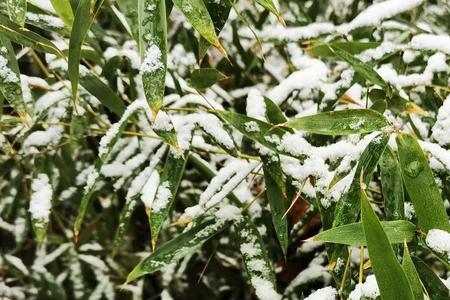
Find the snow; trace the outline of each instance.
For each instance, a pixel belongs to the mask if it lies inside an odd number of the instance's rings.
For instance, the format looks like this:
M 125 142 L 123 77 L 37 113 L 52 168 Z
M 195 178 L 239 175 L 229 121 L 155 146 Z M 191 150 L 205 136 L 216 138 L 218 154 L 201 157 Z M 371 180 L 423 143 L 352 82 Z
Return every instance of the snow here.
M 4 56 L 0 55 L 0 79 L 5 83 L 17 83 L 19 82 L 19 78 L 16 73 L 11 70 L 8 66 L 8 61 Z M 2 48 L 1 50 L 0 48 L 0 54 L 5 54 L 6 50 L 6 48 Z
M 30 12 L 27 12 L 26 15 L 27 20 L 34 22 L 40 25 L 39 23 L 43 23 L 48 26 L 51 27 L 58 29 L 63 29 L 65 25 L 64 24 L 64 23 L 60 18 L 44 14 L 38 14 Z
M 170 182 L 168 181 L 163 181 L 159 186 L 157 190 L 156 196 L 151 206 L 152 212 L 156 213 L 164 209 L 166 209 L 172 197 L 172 194 L 170 190 Z
M 259 132 L 260 130 L 259 126 L 258 125 L 255 121 L 249 121 L 251 122 L 247 122 L 243 125 L 245 126 L 245 130 L 248 132 Z
M 257 89 L 251 89 L 248 94 L 246 102 L 246 111 L 248 116 L 263 121 L 265 121 L 266 117 L 266 107 L 263 96 L 261 94 Z
M 163 63 L 161 59 L 162 54 L 158 46 L 154 44 L 151 44 L 147 49 L 145 53 L 144 59 L 141 66 L 140 71 L 141 74 L 152 73 L 163 68 L 164 67 Z
M 413 37 L 410 43 L 411 48 L 419 50 L 429 50 L 440 51 L 450 55 L 450 36 L 448 35 L 421 34 L 418 34 Z
M 351 300 L 374 299 L 381 295 L 380 294 L 375 275 L 371 275 L 367 276 L 366 281 L 362 284 L 358 283 L 355 287 L 355 289 L 350 293 L 349 298 Z
M 444 254 L 450 255 L 450 233 L 447 232 L 439 229 L 430 229 L 426 237 L 426 243 L 430 248 L 439 253 Z
M 33 219 L 42 222 L 46 223 L 49 221 L 49 217 L 51 209 L 51 203 L 53 195 L 53 192 L 48 175 L 41 173 L 36 176 L 33 180 L 31 186 L 31 191 L 32 191 L 30 204 L 29 211 Z
M 450 144 L 450 133 L 449 135 L 450 129 L 450 96 L 447 96 L 443 104 L 439 109 L 435 124 L 432 128 L 432 138 L 437 141 L 440 145 L 444 146 Z
M 159 130 L 167 132 L 169 132 L 173 130 L 173 126 L 169 117 L 167 113 L 161 110 L 160 110 L 157 115 L 154 121 L 153 125 L 153 129 L 155 130 Z
M 215 213 L 215 217 L 222 221 L 230 221 L 235 220 L 241 216 L 241 210 L 237 207 L 233 205 L 224 205 L 216 212 Z
M 152 206 L 153 201 L 156 195 L 157 189 L 159 185 L 160 181 L 160 177 L 158 171 L 154 170 L 143 187 L 141 193 L 141 199 L 144 204 L 146 208 L 151 208 Z
M 269 281 L 262 278 L 256 277 L 255 277 L 251 279 L 252 286 L 256 289 L 255 290 L 256 296 L 261 300 L 281 300 L 282 296 L 277 293 L 275 289 L 273 284 Z
M 337 295 L 337 290 L 331 287 L 324 287 L 326 288 L 322 288 L 316 291 L 306 298 L 304 299 L 307 300 L 335 300 Z

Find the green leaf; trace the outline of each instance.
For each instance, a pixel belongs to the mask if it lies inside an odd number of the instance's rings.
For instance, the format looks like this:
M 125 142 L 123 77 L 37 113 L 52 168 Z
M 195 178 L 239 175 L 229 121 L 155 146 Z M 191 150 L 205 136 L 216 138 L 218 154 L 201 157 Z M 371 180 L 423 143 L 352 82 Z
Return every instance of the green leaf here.
M 367 246 L 362 223 L 352 223 L 329 229 L 318 234 L 312 238 L 315 241 L 319 241 L 323 242 L 359 246 Z M 414 224 L 408 221 L 402 220 L 397 221 L 382 221 L 381 223 L 389 241 L 392 244 L 399 244 L 404 242 L 405 239 L 409 243 L 414 237 L 416 228 Z
M 335 54 L 330 48 L 340 49 L 348 53 L 353 55 L 361 53 L 365 50 L 375 48 L 379 46 L 381 42 L 370 42 L 348 41 L 335 41 L 337 42 L 325 43 L 317 43 L 305 50 L 312 56 L 325 57 L 335 56 Z
M 210 87 L 219 81 L 220 81 L 224 80 L 228 78 L 227 76 L 216 69 L 214 68 L 200 68 L 202 69 L 197 69 L 195 70 L 191 73 L 190 84 L 193 88 L 198 89 L 205 89 Z
M 188 154 L 186 151 L 184 157 L 173 153 L 172 151 L 169 151 L 161 178 L 151 210 L 149 219 L 150 221 L 152 244 L 152 248 L 155 249 L 158 237 L 163 223 L 166 219 L 172 206 L 174 200 L 183 175 L 186 164 L 186 158 Z
M 105 83 L 99 78 L 95 75 L 89 72 L 80 76 L 80 84 L 90 93 L 94 96 L 106 107 L 113 112 L 119 116 L 121 116 L 126 108 L 122 100 L 118 96 L 111 88 L 110 86 Z
M 399 163 L 397 158 L 389 147 L 383 153 L 380 163 L 380 168 L 381 186 L 384 203 L 384 209 L 387 220 L 397 220 L 404 219 L 404 193 L 402 177 Z
M 368 109 L 350 109 L 348 110 L 325 112 L 314 115 L 292 119 L 282 125 L 284 126 L 312 133 L 326 135 L 345 135 L 366 133 L 381 130 L 390 124 L 381 113 Z
M 184 14 L 187 19 L 194 29 L 198 31 L 203 38 L 215 47 L 220 51 L 225 54 L 225 51 L 222 46 L 219 40 L 215 31 L 214 24 L 203 0 L 173 0 L 174 5 Z
M 22 88 L 18 64 L 16 59 L 14 50 L 9 40 L 6 39 L 0 35 L 0 68 L 2 72 L 0 76 L 0 92 L 7 97 L 5 97 L 12 107 L 18 114 L 22 121 L 27 127 L 31 126 L 31 119 L 27 112 L 22 92 Z
M 450 227 L 444 203 L 434 178 L 433 173 L 425 157 L 424 153 L 415 138 L 408 134 L 398 134 L 396 139 L 398 147 L 398 152 L 402 175 L 406 188 L 415 210 L 418 219 L 419 227 L 426 232 L 431 229 L 438 229 L 445 230 L 450 232 Z
M 281 24 L 286 25 L 285 22 L 279 13 L 277 9 L 272 0 L 256 0 L 256 2 L 275 15 L 278 19 Z
M 330 47 L 331 51 L 336 54 L 339 58 L 344 60 L 348 62 L 357 73 L 365 79 L 374 84 L 386 89 L 389 88 L 387 84 L 373 68 L 370 64 L 363 62 L 354 56 L 347 52 L 338 48 Z
M 404 299 L 413 300 L 414 296 L 408 280 L 390 244 L 389 240 L 370 203 L 363 189 L 361 189 L 361 217 L 367 244 L 369 255 L 380 291 L 382 299 Z
M 74 22 L 74 17 L 71 5 L 69 0 L 50 0 L 51 3 L 53 7 L 58 15 L 64 22 L 67 26 L 68 28 L 72 28 L 73 20 Z
M 165 1 L 161 0 L 138 0 L 139 32 L 139 49 L 143 60 L 141 68 L 142 77 L 145 95 L 152 111 L 154 118 L 163 105 L 163 99 L 165 88 L 165 82 L 167 67 L 167 32 L 166 9 Z
M 61 58 L 65 58 L 64 54 L 49 40 L 36 33 L 25 28 L 21 27 L 4 16 L 0 14 L 0 34 L 6 38 L 16 43 L 42 52 L 47 53 L 53 54 Z
M 278 153 L 283 154 L 301 159 L 306 158 L 303 156 L 296 156 L 293 154 L 280 148 L 279 142 L 284 135 L 288 133 L 285 129 L 279 127 L 275 127 L 271 124 L 249 117 L 245 115 L 229 111 L 218 111 L 217 113 L 226 121 L 248 138 L 263 145 L 272 150 Z M 249 122 L 254 122 L 258 126 L 259 130 L 248 130 L 248 126 Z
M 227 0 L 223 1 L 209 0 L 204 0 L 206 6 L 214 25 L 216 35 L 218 35 L 223 28 L 227 20 L 231 10 L 232 6 L 232 2 Z M 200 62 L 202 60 L 211 44 L 201 36 L 200 38 L 198 48 L 199 58 Z
M 139 5 L 136 5 L 136 0 L 117 0 L 116 2 L 118 5 L 122 13 L 123 13 L 130 28 L 132 37 L 136 40 L 137 43 L 139 43 L 139 22 L 138 11 Z
M 272 290 L 275 294 L 276 286 L 276 282 L 275 275 L 272 263 L 269 257 L 264 243 L 254 223 L 248 218 L 243 218 L 238 222 L 236 224 L 236 231 L 238 238 L 241 253 L 243 257 L 247 273 L 249 275 L 251 284 L 255 287 L 256 296 L 260 299 L 267 299 L 268 294 L 262 296 L 262 293 L 270 293 L 269 287 L 270 285 Z M 262 285 L 262 281 L 267 288 L 261 289 L 258 287 Z
M 126 280 L 127 283 L 132 281 L 144 275 L 153 273 L 163 268 L 168 265 L 177 261 L 191 253 L 212 237 L 229 226 L 229 223 L 216 219 L 209 218 L 192 227 L 191 229 L 182 233 L 160 247 L 154 252 L 142 260 L 129 274 Z
M 407 278 L 409 282 L 414 295 L 414 299 L 417 300 L 422 300 L 424 299 L 423 294 L 422 285 L 418 274 L 410 255 L 408 247 L 406 241 L 404 244 L 404 250 L 402 264 L 403 269 Z
M 441 280 L 434 272 L 424 261 L 417 257 L 412 257 L 412 260 L 418 273 L 423 284 L 431 300 L 445 300 L 449 299 L 450 295 L 450 291 Z
M 25 0 L 6 0 L 7 7 L 9 18 L 15 23 L 16 23 L 22 27 L 24 28 L 27 9 L 27 1 Z
M 264 101 L 266 106 L 266 115 L 269 122 L 275 125 L 284 123 L 288 121 L 286 117 L 283 112 L 277 104 L 267 97 L 264 97 Z
M 95 2 L 90 0 L 80 0 L 77 7 L 73 23 L 69 44 L 68 67 L 68 73 L 72 87 L 72 96 L 75 102 L 77 97 L 79 78 L 79 65 L 81 57 L 81 50 L 82 44 L 92 24 L 102 5 L 104 0 L 95 0 Z
M 282 175 L 279 160 L 265 159 L 263 157 L 264 164 L 263 166 L 266 189 L 266 195 L 269 203 L 272 220 L 278 240 L 284 255 L 286 255 L 289 240 L 288 231 L 288 225 L 287 218 L 283 216 L 287 209 L 285 192 L 280 186 L 284 187 L 284 185 L 281 177 Z M 277 180 L 273 177 L 279 178 Z M 281 183 L 277 182 L 281 180 Z

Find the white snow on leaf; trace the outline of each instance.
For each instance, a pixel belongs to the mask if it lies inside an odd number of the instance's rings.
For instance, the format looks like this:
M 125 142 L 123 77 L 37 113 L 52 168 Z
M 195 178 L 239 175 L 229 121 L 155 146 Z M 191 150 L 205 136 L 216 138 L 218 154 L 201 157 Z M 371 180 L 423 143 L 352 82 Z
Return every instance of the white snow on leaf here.
M 32 191 L 30 204 L 29 211 L 33 219 L 43 222 L 48 222 L 51 209 L 51 203 L 53 195 L 53 192 L 48 175 L 41 173 L 36 176 L 33 180 L 31 186 L 31 191 Z
M 325 287 L 316 291 L 306 298 L 304 299 L 307 300 L 335 300 L 337 295 L 337 290 L 332 287 Z
M 430 248 L 439 253 L 444 254 L 450 255 L 450 233 L 447 232 L 443 230 L 437 229 L 430 229 L 426 237 L 426 243 Z

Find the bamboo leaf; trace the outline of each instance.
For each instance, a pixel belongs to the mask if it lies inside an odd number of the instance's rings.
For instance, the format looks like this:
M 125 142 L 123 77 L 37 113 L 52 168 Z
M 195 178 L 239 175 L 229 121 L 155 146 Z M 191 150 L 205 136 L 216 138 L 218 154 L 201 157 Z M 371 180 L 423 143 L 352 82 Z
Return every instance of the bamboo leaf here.
M 25 28 L 21 27 L 4 16 L 0 14 L 0 33 L 6 38 L 16 43 L 42 52 L 47 53 L 53 54 L 62 58 L 66 56 L 49 40 L 36 33 Z
M 182 233 L 160 247 L 154 252 L 142 260 L 129 274 L 126 280 L 127 283 L 147 274 L 153 273 L 172 263 L 176 262 L 200 247 L 205 242 L 229 226 L 231 224 L 220 219 L 208 218 L 197 224 L 187 231 Z
M 71 5 L 69 0 L 50 0 L 52 5 L 56 12 L 61 18 L 64 22 L 68 28 L 72 28 L 73 20 L 74 22 L 74 17 Z
M 278 19 L 281 24 L 286 25 L 285 22 L 279 13 L 277 9 L 272 0 L 256 0 L 256 2 L 275 15 Z
M 156 192 L 156 195 L 152 205 L 149 219 L 150 223 L 152 239 L 152 248 L 155 249 L 158 237 L 163 223 L 167 217 L 171 208 L 183 175 L 186 164 L 187 151 L 183 157 L 170 151 L 166 160 L 163 172 L 160 179 L 160 183 Z
M 264 102 L 266 106 L 266 115 L 269 122 L 275 125 L 284 123 L 288 121 L 288 120 L 280 108 L 277 104 L 267 97 L 264 97 Z
M 389 122 L 385 119 L 383 115 L 375 111 L 367 109 L 352 109 L 348 110 L 325 112 L 310 116 L 292 119 L 282 125 L 284 126 L 312 133 L 326 135 L 345 135 L 365 133 L 380 130 L 389 125 Z
M 224 80 L 228 78 L 227 76 L 216 69 L 212 68 L 200 68 L 202 69 L 197 69 L 192 72 L 191 75 L 190 80 L 190 84 L 193 88 L 198 89 L 205 89 L 210 87 L 219 81 L 220 81 Z
M 406 241 L 404 243 L 404 250 L 402 264 L 403 269 L 412 289 L 414 295 L 414 299 L 417 300 L 423 300 L 424 298 L 423 294 L 422 285 L 418 274 L 410 255 L 408 247 Z
M 383 152 L 380 162 L 380 169 L 381 185 L 384 202 L 384 209 L 387 220 L 397 220 L 404 219 L 404 195 L 403 184 L 399 162 L 397 158 L 389 147 Z
M 218 35 L 223 28 L 227 20 L 231 10 L 232 6 L 232 2 L 227 0 L 223 1 L 209 0 L 204 0 L 206 6 L 214 25 L 216 35 Z M 211 44 L 207 40 L 202 37 L 200 37 L 198 49 L 199 57 L 200 62 L 202 60 Z
M 363 189 L 361 189 L 361 217 L 367 244 L 369 255 L 381 294 L 383 299 L 405 299 L 413 300 L 414 296 L 408 280 L 402 268 L 395 255 L 388 238 L 371 205 Z
M 117 0 L 116 2 L 118 5 L 122 13 L 123 13 L 130 28 L 132 37 L 139 43 L 139 17 L 138 15 L 139 5 L 136 5 L 136 1 L 134 0 Z
M 396 139 L 398 147 L 398 153 L 402 175 L 406 188 L 415 210 L 418 219 L 419 227 L 426 232 L 431 229 L 438 229 L 450 231 L 450 226 L 448 222 L 448 218 L 442 198 L 433 176 L 433 173 L 418 142 L 410 134 L 398 134 Z
M 95 0 L 95 2 L 88 0 L 80 0 L 77 7 L 73 23 L 69 44 L 68 67 L 68 73 L 72 86 L 72 96 L 75 102 L 77 97 L 79 78 L 79 73 L 81 54 L 81 50 L 82 44 L 92 24 L 102 5 L 104 0 Z
M 444 284 L 441 280 L 434 272 L 424 261 L 417 257 L 412 257 L 412 260 L 418 273 L 423 284 L 427 292 L 431 299 L 435 300 L 444 300 L 449 299 L 450 295 L 450 291 Z
M 378 42 L 370 42 L 348 41 L 335 41 L 337 42 L 325 43 L 314 43 L 310 48 L 305 49 L 311 56 L 326 57 L 335 56 L 335 54 L 330 48 L 340 49 L 348 53 L 353 55 L 361 53 L 365 50 L 375 48 L 381 44 Z
M 9 40 L 6 39 L 0 36 L 0 67 L 1 71 L 0 78 L 0 92 L 4 95 L 6 99 L 18 114 L 24 124 L 29 127 L 31 124 L 31 119 L 27 112 L 23 97 L 19 69 L 14 50 Z
M 335 55 L 336 54 L 339 58 L 344 60 L 348 62 L 358 74 L 368 81 L 385 89 L 389 88 L 388 87 L 387 83 L 383 80 L 377 72 L 373 70 L 373 67 L 367 63 L 363 62 L 354 56 L 347 52 L 339 48 L 329 47 Z
M 6 0 L 9 18 L 15 23 L 16 23 L 22 27 L 24 27 L 25 23 L 25 18 L 27 10 L 27 4 L 26 0 Z
M 256 296 L 260 299 L 282 299 L 276 292 L 276 284 L 275 275 L 272 263 L 269 259 L 265 245 L 254 223 L 248 218 L 242 218 L 236 225 L 236 232 L 238 236 L 241 254 L 242 254 L 247 273 L 249 275 L 251 284 L 255 289 Z
M 358 246 L 367 245 L 362 223 L 352 223 L 329 229 L 318 234 L 312 238 L 315 241 L 319 241 L 323 242 Z M 414 237 L 416 228 L 414 224 L 408 221 L 402 220 L 397 221 L 382 221 L 381 224 L 384 231 L 388 239 L 391 244 L 399 244 L 404 242 L 405 239 L 409 243 Z
M 287 208 L 285 194 L 287 193 L 279 186 L 285 187 L 282 180 L 281 167 L 278 159 L 274 162 L 271 158 L 265 159 L 263 158 L 264 163 L 263 168 L 266 187 L 266 194 L 270 207 L 272 220 L 278 240 L 285 256 L 286 254 L 289 240 L 288 231 L 288 225 L 287 218 L 283 218 Z
M 164 0 L 138 0 L 139 32 L 139 47 L 143 61 L 141 67 L 145 95 L 155 118 L 159 111 L 163 106 L 163 99 L 165 88 L 165 82 L 167 67 L 167 32 L 166 9 L 166 5 Z
M 214 24 L 203 0 L 173 0 L 174 5 L 183 13 L 194 29 L 198 31 L 203 38 L 215 47 L 220 51 L 225 54 L 225 51 L 222 46 L 219 40 L 215 31 Z

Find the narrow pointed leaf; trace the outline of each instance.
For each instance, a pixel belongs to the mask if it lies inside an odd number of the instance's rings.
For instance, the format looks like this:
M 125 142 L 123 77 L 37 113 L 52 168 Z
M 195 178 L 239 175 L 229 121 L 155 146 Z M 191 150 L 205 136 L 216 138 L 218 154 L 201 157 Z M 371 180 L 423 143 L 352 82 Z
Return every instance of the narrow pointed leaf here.
M 197 30 L 204 39 L 217 48 L 222 51 L 224 51 L 217 36 L 215 31 L 214 24 L 210 16 L 206 6 L 203 0 L 173 0 L 174 5 L 183 13 L 195 30 Z
M 128 275 L 126 282 L 130 282 L 144 275 L 153 273 L 172 263 L 176 262 L 200 247 L 205 242 L 224 229 L 229 226 L 229 223 L 214 219 L 209 218 L 194 226 L 187 231 L 182 233 L 160 247 L 154 252 L 142 260 Z
M 287 127 L 316 134 L 329 135 L 345 135 L 366 133 L 381 130 L 390 124 L 381 113 L 367 109 L 352 109 L 350 110 L 335 111 L 320 113 L 315 115 L 292 119 L 282 125 Z
M 70 2 L 70 0 L 50 0 L 52 5 L 56 12 L 59 16 L 64 22 L 68 28 L 71 28 L 74 20 L 74 16 Z
M 82 44 L 93 22 L 95 17 L 99 11 L 104 0 L 97 0 L 93 1 L 89 0 L 80 0 L 77 7 L 73 23 L 69 44 L 68 67 L 68 73 L 72 86 L 72 94 L 74 101 L 77 97 L 79 78 L 79 65 L 81 57 L 81 50 Z
M 150 223 L 152 239 L 152 245 L 154 249 L 163 223 L 166 219 L 172 206 L 174 200 L 183 175 L 186 164 L 186 157 L 188 153 L 185 153 L 184 157 L 174 154 L 170 150 L 160 180 L 160 184 L 158 187 L 155 198 L 152 205 L 150 215 Z
M 433 176 L 433 173 L 426 159 L 423 151 L 415 138 L 408 134 L 398 134 L 396 139 L 398 147 L 398 152 L 402 175 L 406 188 L 415 210 L 418 219 L 419 227 L 426 232 L 431 229 L 438 229 L 445 230 L 450 232 L 450 226 L 448 222 L 448 218 L 442 197 Z
M 6 99 L 18 114 L 26 126 L 30 126 L 31 120 L 26 111 L 25 103 L 23 98 L 21 82 L 18 64 L 15 55 L 14 50 L 9 40 L 6 39 L 0 36 L 0 68 L 2 71 L 0 75 L 0 92 L 4 95 Z
M 268 201 L 270 205 L 270 209 L 272 220 L 275 230 L 277 237 L 284 255 L 286 255 L 289 240 L 288 231 L 288 227 L 287 218 L 282 216 L 285 214 L 287 207 L 286 202 L 285 191 L 282 190 L 277 182 L 281 180 L 281 185 L 284 186 L 282 179 L 275 180 L 273 176 L 280 177 L 276 175 L 278 169 L 281 173 L 281 168 L 278 160 L 275 165 L 270 167 L 269 168 L 265 162 L 263 166 L 264 172 L 264 176 L 266 187 L 266 193 Z M 269 172 L 268 168 L 273 169 Z
M 427 292 L 431 299 L 436 300 L 444 300 L 449 299 L 450 295 L 450 291 L 437 275 L 434 272 L 424 261 L 417 257 L 412 257 L 412 260 L 418 273 L 423 284 Z
M 389 147 L 384 152 L 380 161 L 380 165 L 381 185 L 384 202 L 384 209 L 387 220 L 399 220 L 404 218 L 404 193 L 402 177 L 399 163 L 397 158 Z
M 285 25 L 285 23 L 283 19 L 277 9 L 273 1 L 271 0 L 256 0 L 256 2 L 272 13 L 278 18 L 279 22 Z
M 398 299 L 413 300 L 414 296 L 408 280 L 400 264 L 397 260 L 396 256 L 387 236 L 367 197 L 364 191 L 361 188 L 361 217 L 367 244 L 369 255 L 379 288 L 383 299 Z
M 286 123 L 288 120 L 281 109 L 280 108 L 277 104 L 267 97 L 264 97 L 264 102 L 266 106 L 266 115 L 269 122 L 275 125 L 279 124 Z
M 358 246 L 367 245 L 362 223 L 352 223 L 329 229 L 320 233 L 313 237 L 313 241 L 319 241 L 323 242 Z M 390 243 L 393 244 L 399 244 L 405 241 L 410 242 L 414 237 L 416 228 L 414 224 L 408 221 L 401 220 L 399 221 L 382 221 L 381 224 Z
M 14 22 L 18 24 L 23 27 L 25 23 L 25 18 L 27 10 L 27 4 L 26 0 L 6 0 L 7 7 L 9 18 Z
M 424 298 L 424 294 L 422 289 L 422 285 L 418 274 L 410 255 L 408 247 L 405 240 L 404 246 L 404 250 L 402 264 L 403 269 L 412 289 L 414 296 L 415 300 L 423 300 Z
M 198 89 L 205 89 L 210 87 L 216 83 L 220 81 L 224 80 L 228 78 L 227 76 L 216 69 L 212 68 L 200 68 L 202 69 L 197 69 L 195 70 L 191 73 L 190 84 L 193 88 Z
M 375 48 L 381 44 L 378 42 L 370 42 L 348 41 L 335 41 L 337 42 L 332 42 L 328 44 L 326 43 L 318 43 L 307 49 L 308 53 L 313 56 L 324 57 L 335 56 L 334 52 L 329 48 L 337 48 L 347 52 L 348 53 L 354 55 L 360 53 L 365 50 Z
M 165 82 L 167 67 L 167 32 L 166 9 L 166 5 L 164 0 L 138 0 L 139 32 L 139 47 L 143 61 L 141 67 L 141 71 L 145 95 L 152 111 L 155 116 L 163 106 L 163 99 L 165 88 Z
M 364 62 L 347 52 L 339 48 L 330 48 L 339 58 L 344 60 L 348 62 L 352 67 L 359 75 L 373 84 L 377 85 L 383 88 L 388 88 L 387 84 L 373 68 L 370 64 Z
M 49 40 L 38 34 L 25 28 L 20 27 L 19 25 L 11 21 L 6 17 L 0 14 L 0 34 L 6 38 L 16 43 L 36 50 L 41 52 L 54 54 L 62 58 L 66 56 Z

